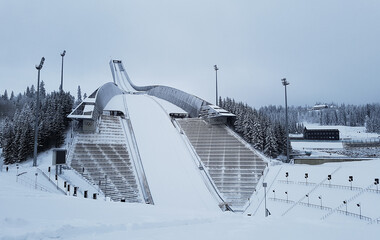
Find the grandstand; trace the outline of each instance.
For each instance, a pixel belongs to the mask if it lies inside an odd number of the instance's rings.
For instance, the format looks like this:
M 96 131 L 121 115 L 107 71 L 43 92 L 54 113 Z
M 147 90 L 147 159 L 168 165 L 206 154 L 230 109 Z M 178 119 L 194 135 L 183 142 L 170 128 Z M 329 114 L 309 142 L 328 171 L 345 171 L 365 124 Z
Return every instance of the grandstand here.
M 242 140 L 232 134 L 226 125 L 212 125 L 201 119 L 197 118 L 195 119 L 178 119 L 178 121 L 208 171 L 208 172 L 227 204 L 236 210 L 244 210 L 244 206 L 253 193 L 266 165 L 258 155 L 253 151 L 245 146 Z
M 179 203 L 195 206 L 201 209 L 213 205 L 232 211 L 243 212 L 247 206 L 266 167 L 265 161 L 243 140 L 228 127 L 235 119 L 234 115 L 195 96 L 173 88 L 164 86 L 137 86 L 133 84 L 120 60 L 111 60 L 110 65 L 114 82 L 105 84 L 96 90 L 67 116 L 78 121 L 77 135 L 70 153 L 70 166 L 95 185 L 114 201 L 124 200 L 131 202 L 171 205 Z M 209 197 L 199 198 L 186 192 L 186 188 L 194 188 L 208 193 Z M 168 167 L 157 175 L 157 163 Z M 160 184 L 166 186 L 171 192 L 158 191 Z M 171 109 L 178 108 L 176 112 L 165 110 L 162 100 Z M 175 154 L 176 149 L 188 149 L 180 156 Z M 164 196 L 169 194 L 177 197 L 173 200 Z M 155 162 L 155 158 L 162 159 L 160 163 Z M 141 126 L 141 121 L 150 126 Z M 177 188 L 180 184 L 182 189 Z
M 97 185 L 105 196 L 109 196 L 114 201 L 120 201 L 123 199 L 129 202 L 142 202 L 143 200 L 140 187 L 136 178 L 136 174 L 126 146 L 126 139 L 120 121 L 120 117 L 102 115 L 100 119 L 99 130 L 97 133 L 80 133 L 78 134 L 71 161 L 71 167 L 92 183 Z

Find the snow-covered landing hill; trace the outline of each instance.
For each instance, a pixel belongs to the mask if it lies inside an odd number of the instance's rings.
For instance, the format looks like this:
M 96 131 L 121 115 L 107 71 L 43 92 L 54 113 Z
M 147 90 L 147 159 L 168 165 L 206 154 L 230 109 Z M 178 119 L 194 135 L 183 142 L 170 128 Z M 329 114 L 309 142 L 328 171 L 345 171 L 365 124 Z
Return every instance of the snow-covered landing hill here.
M 282 216 L 292 205 L 290 201 L 297 201 L 303 198 L 301 202 L 308 203 L 304 195 L 314 188 L 313 183 L 319 183 L 326 175 L 338 169 L 332 176 L 331 184 L 349 186 L 348 175 L 354 175 L 353 187 L 366 187 L 372 183 L 373 178 L 380 175 L 380 161 L 374 161 L 337 164 L 327 164 L 318 166 L 296 165 L 279 165 L 271 167 L 265 180 L 268 184 L 267 206 L 272 214 L 268 219 L 264 217 L 263 189 L 259 187 L 257 196 L 252 199 L 251 206 L 245 214 L 235 214 L 228 212 L 202 211 L 192 211 L 188 209 L 173 208 L 169 206 L 154 206 L 142 204 L 130 204 L 105 201 L 103 197 L 95 200 L 63 195 L 59 193 L 49 193 L 35 189 L 33 184 L 28 186 L 16 181 L 16 166 L 12 165 L 7 173 L 4 168 L 0 174 L 0 239 L 141 239 L 251 239 L 255 238 L 278 239 L 377 239 L 380 234 L 380 224 L 371 224 L 356 217 L 335 213 L 324 220 L 320 220 L 328 211 L 302 205 L 297 205 Z M 320 205 L 319 195 L 323 197 L 323 206 L 334 208 L 342 201 L 355 195 L 358 192 L 347 189 L 330 189 L 326 186 L 317 188 L 309 196 L 310 204 Z M 359 213 L 359 208 L 355 205 L 360 202 L 362 207 L 362 214 L 373 218 L 380 217 L 380 194 L 372 193 L 364 193 L 354 200 L 349 202 L 348 212 Z M 34 173 L 30 161 L 21 165 L 19 170 Z M 40 159 L 40 165 L 47 166 L 51 160 L 51 154 L 45 154 L 44 158 Z M 284 191 L 288 191 L 289 203 L 278 200 L 269 199 L 274 197 L 272 190 L 275 190 L 275 199 L 286 199 Z M 304 175 L 305 171 L 309 174 L 308 185 L 302 184 L 305 180 Z M 290 175 L 286 184 L 285 172 Z M 248 217 L 248 213 L 256 215 Z M 43 184 L 49 186 L 48 181 Z

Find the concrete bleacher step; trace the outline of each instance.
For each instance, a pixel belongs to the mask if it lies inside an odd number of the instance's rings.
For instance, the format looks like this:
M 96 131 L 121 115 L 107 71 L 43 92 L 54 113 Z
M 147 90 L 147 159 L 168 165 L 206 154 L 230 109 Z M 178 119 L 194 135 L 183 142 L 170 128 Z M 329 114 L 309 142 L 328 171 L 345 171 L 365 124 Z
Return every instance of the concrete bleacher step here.
M 177 119 L 177 121 L 202 161 L 214 183 L 225 200 L 233 209 L 240 210 L 244 207 L 248 200 L 255 190 L 257 184 L 267 164 L 255 152 L 250 149 L 232 134 L 229 133 L 227 126 L 223 125 L 212 125 L 201 119 L 190 118 L 184 119 Z
M 99 128 L 99 132 L 92 134 L 80 134 L 78 135 L 71 162 L 71 167 L 88 180 L 99 187 L 99 189 L 114 201 L 119 201 L 124 198 L 128 202 L 143 203 L 141 191 L 137 182 L 132 163 L 127 149 L 125 136 L 120 122 L 119 117 L 109 116 L 101 116 Z

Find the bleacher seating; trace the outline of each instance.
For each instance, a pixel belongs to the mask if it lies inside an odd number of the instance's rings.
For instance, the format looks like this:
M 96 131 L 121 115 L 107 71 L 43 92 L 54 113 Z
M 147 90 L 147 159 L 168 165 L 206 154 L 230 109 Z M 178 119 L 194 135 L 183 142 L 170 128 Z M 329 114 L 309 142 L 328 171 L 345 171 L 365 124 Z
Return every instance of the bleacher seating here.
M 234 210 L 242 210 L 255 190 L 257 184 L 266 166 L 266 164 L 255 152 L 248 148 L 236 137 L 231 133 L 227 126 L 223 125 L 213 125 L 208 123 L 201 119 L 189 118 L 177 119 L 178 122 L 201 159 L 213 181 L 224 199 Z
M 78 134 L 71 162 L 71 167 L 73 168 L 89 181 L 98 186 L 103 193 L 114 201 L 119 201 L 124 198 L 128 202 L 143 202 L 141 191 L 136 178 L 126 145 L 126 139 L 122 129 L 119 117 L 111 116 L 101 116 L 98 132 L 91 134 L 87 133 Z

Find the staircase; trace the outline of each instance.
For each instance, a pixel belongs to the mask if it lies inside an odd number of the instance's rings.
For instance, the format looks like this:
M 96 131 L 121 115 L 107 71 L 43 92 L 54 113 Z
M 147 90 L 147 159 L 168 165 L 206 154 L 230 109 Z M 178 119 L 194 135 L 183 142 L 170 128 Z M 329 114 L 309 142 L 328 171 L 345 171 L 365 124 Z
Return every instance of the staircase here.
M 143 202 L 143 198 L 141 192 L 136 176 L 135 171 L 126 146 L 126 138 L 123 132 L 119 117 L 102 115 L 100 121 L 98 133 L 88 134 L 78 134 L 71 162 L 71 167 L 81 174 L 85 178 L 94 184 L 98 186 L 103 193 L 114 201 L 120 201 L 124 198 L 126 202 L 135 202 L 139 203 Z
M 257 184 L 267 164 L 254 152 L 250 149 L 231 133 L 227 126 L 223 125 L 212 125 L 200 119 L 188 118 L 186 119 L 177 119 L 178 122 L 201 159 L 207 170 L 222 196 L 232 209 L 236 211 L 242 211 L 244 207 L 255 190 Z

